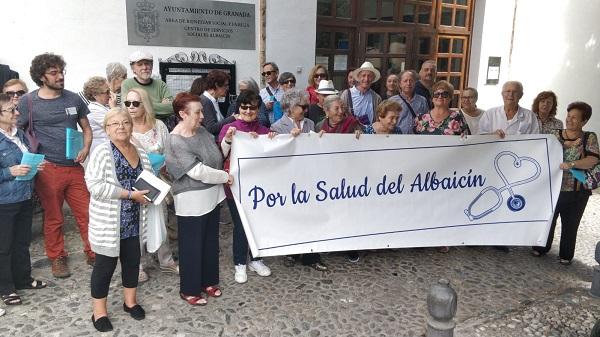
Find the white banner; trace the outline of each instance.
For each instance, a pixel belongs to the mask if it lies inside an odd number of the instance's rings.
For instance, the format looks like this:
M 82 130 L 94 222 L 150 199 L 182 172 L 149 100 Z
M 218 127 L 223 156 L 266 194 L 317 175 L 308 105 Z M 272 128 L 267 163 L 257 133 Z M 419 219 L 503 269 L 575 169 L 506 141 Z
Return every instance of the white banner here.
M 466 139 L 447 136 L 396 136 L 362 135 L 358 140 L 352 135 L 324 134 L 321 138 L 316 134 L 303 134 L 294 139 L 289 135 L 280 135 L 272 139 L 262 136 L 256 139 L 239 131 L 234 138 L 231 160 L 231 173 L 236 178 L 232 189 L 253 256 L 270 256 L 314 252 L 409 247 L 472 245 L 545 245 L 560 188 L 562 175 L 558 165 L 563 161 L 561 144 L 551 135 L 510 136 L 501 140 L 494 136 L 470 136 Z

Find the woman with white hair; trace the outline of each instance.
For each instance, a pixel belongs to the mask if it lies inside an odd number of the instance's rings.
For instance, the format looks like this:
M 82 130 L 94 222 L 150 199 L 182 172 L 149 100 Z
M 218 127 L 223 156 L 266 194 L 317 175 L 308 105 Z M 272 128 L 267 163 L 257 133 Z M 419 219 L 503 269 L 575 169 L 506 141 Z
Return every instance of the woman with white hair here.
M 117 106 L 121 105 L 121 85 L 124 80 L 127 79 L 127 68 L 119 62 L 113 62 L 106 65 L 106 76 L 111 93 L 115 95 L 116 101 Z
M 285 114 L 285 115 L 271 126 L 271 130 L 280 134 L 288 134 L 297 135 L 300 133 L 307 133 L 314 130 L 314 122 L 311 120 L 304 117 L 308 109 L 308 97 L 307 92 L 296 88 L 292 88 L 284 92 L 281 102 L 281 106 Z

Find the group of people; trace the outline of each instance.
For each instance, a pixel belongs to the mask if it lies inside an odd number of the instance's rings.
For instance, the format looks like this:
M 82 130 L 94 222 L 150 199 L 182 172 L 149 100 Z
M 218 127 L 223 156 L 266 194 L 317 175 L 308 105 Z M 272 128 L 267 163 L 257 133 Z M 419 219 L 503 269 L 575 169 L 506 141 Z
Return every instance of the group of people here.
M 519 105 L 524 90 L 521 82 L 509 81 L 502 86 L 503 105 L 484 111 L 477 107 L 477 89 L 462 89 L 460 110 L 450 108 L 455 89 L 448 81 L 436 81 L 436 61 L 425 61 L 419 72 L 408 70 L 386 76 L 384 95 L 380 95 L 370 87 L 381 78 L 381 73 L 369 61 L 349 72 L 348 87 L 341 92 L 335 88 L 325 67 L 318 64 L 311 70 L 307 89 L 296 88 L 296 77 L 287 71 L 280 75 L 277 63 L 267 62 L 261 67 L 266 87 L 261 89 L 253 78 L 238 81 L 240 93 L 227 111 L 221 111 L 220 98 L 227 96 L 231 77 L 217 69 L 195 82 L 189 92 L 182 92 L 173 97 L 165 83 L 152 77 L 153 56 L 140 50 L 129 57 L 133 78 L 127 78 L 127 68 L 117 62 L 107 65 L 107 77 L 94 76 L 87 80 L 80 95 L 64 89 L 66 63 L 61 56 L 48 53 L 36 56 L 31 63 L 30 76 L 40 89 L 30 92 L 23 81 L 16 79 L 6 82 L 0 95 L 0 217 L 6 220 L 0 224 L 0 295 L 6 305 L 22 304 L 18 289 L 43 289 L 47 283 L 32 278 L 29 253 L 34 190 L 44 211 L 44 245 L 55 278 L 70 277 L 64 238 L 63 202 L 69 203 L 79 229 L 87 262 L 91 267 L 92 324 L 99 331 L 110 331 L 113 327 L 108 317 L 107 300 L 109 284 L 119 260 L 124 296 L 123 310 L 136 319 L 145 319 L 145 310 L 137 303 L 136 288 L 149 277 L 140 262 L 142 254 L 155 251 L 161 271 L 180 274 L 180 298 L 192 305 L 207 305 L 209 297 L 223 296 L 219 284 L 219 207 L 225 199 L 233 222 L 233 244 L 234 280 L 239 283 L 247 282 L 247 269 L 267 277 L 272 273 L 264 261 L 251 255 L 239 213 L 229 188 L 235 178 L 229 174 L 229 155 L 236 131 L 276 138 L 277 134 L 326 133 L 397 135 L 412 134 L 461 136 L 472 134 L 494 134 L 502 138 L 506 135 L 548 133 L 556 135 L 564 148 L 563 181 L 547 245 L 533 248 L 533 255 L 541 256 L 550 250 L 557 218 L 561 216 L 562 232 L 559 255 L 561 263 L 569 264 L 573 257 L 578 226 L 591 192 L 575 179 L 568 169 L 588 169 L 597 164 L 599 151 L 596 134 L 582 131 L 593 110 L 588 104 L 579 101 L 569 104 L 565 126 L 556 118 L 557 96 L 549 91 L 539 93 L 530 110 Z M 149 191 L 133 188 L 142 171 L 152 172 L 171 185 L 171 198 L 156 205 L 145 196 Z M 172 208 L 176 216 L 178 264 L 173 257 L 167 235 L 156 248 L 147 242 L 149 232 L 156 228 L 175 227 L 168 219 L 168 208 Z M 320 253 L 284 257 L 284 264 L 291 267 L 298 262 L 319 271 L 329 270 Z M 83 146 L 74 159 L 66 156 L 66 128 L 82 130 Z M 23 154 L 28 152 L 44 154 L 44 161 L 37 167 L 22 163 Z M 360 252 L 348 251 L 350 262 L 359 262 Z M 32 180 L 28 173 L 35 168 L 38 172 Z

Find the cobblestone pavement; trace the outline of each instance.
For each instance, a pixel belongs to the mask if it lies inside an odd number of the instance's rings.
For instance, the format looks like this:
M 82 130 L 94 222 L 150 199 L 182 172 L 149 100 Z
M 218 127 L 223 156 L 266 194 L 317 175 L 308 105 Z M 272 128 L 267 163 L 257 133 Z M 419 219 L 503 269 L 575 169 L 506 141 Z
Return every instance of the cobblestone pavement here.
M 140 286 L 138 299 L 148 314 L 144 321 L 135 321 L 121 309 L 120 274 L 117 269 L 109 296 L 109 315 L 116 330 L 99 335 L 91 325 L 91 302 L 89 292 L 90 267 L 86 265 L 78 234 L 72 225 L 73 217 L 68 217 L 67 239 L 73 276 L 61 280 L 52 278 L 48 261 L 43 254 L 43 241 L 40 234 L 35 235 L 32 247 L 33 275 L 50 282 L 49 287 L 43 290 L 21 292 L 25 305 L 5 307 L 7 314 L 0 318 L 0 336 L 218 336 L 424 336 L 426 320 L 426 298 L 429 288 L 441 277 L 448 278 L 458 294 L 458 304 L 456 336 L 588 336 L 594 323 L 600 318 L 600 300 L 589 295 L 595 245 L 599 238 L 597 229 L 600 210 L 600 195 L 594 195 L 590 200 L 580 229 L 575 261 L 570 267 L 558 264 L 556 244 L 549 256 L 534 258 L 527 247 L 513 248 L 507 253 L 484 247 L 453 247 L 448 255 L 431 248 L 372 251 L 364 252 L 360 263 L 349 263 L 341 253 L 324 254 L 323 258 L 330 268 L 329 272 L 323 273 L 304 266 L 285 267 L 281 257 L 264 259 L 273 271 L 273 276 L 262 278 L 249 270 L 248 284 L 239 285 L 234 282 L 231 252 L 231 225 L 221 225 L 221 284 L 224 294 L 221 298 L 211 299 L 206 307 L 192 307 L 178 297 L 178 276 L 161 273 L 151 258 L 145 257 L 150 280 Z

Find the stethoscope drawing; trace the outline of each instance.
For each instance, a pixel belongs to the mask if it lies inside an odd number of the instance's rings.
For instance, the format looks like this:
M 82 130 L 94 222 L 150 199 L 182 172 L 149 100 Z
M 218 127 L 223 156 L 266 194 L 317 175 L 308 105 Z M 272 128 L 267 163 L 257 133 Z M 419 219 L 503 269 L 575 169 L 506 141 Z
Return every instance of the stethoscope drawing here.
M 522 196 L 514 193 L 513 187 L 528 183 L 538 178 L 541 173 L 541 167 L 539 163 L 530 157 L 520 157 L 510 151 L 503 151 L 496 156 L 494 162 L 494 167 L 504 184 L 504 186 L 497 188 L 493 186 L 489 186 L 483 189 L 475 198 L 464 211 L 464 212 L 471 221 L 483 218 L 484 217 L 498 209 L 501 205 L 503 201 L 502 193 L 507 189 L 510 195 L 507 200 L 507 206 L 511 211 L 516 212 L 522 210 L 525 206 L 525 198 Z M 523 160 L 531 163 L 535 166 L 536 170 L 535 174 L 525 179 L 510 183 L 499 167 L 499 159 L 504 156 L 509 156 L 514 159 L 513 164 L 515 168 L 521 167 Z M 490 191 L 496 195 L 497 201 L 495 205 L 479 214 L 474 214 L 471 212 L 472 208 L 479 200 L 482 196 Z

